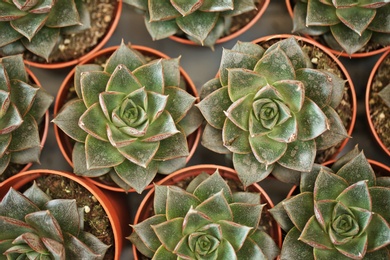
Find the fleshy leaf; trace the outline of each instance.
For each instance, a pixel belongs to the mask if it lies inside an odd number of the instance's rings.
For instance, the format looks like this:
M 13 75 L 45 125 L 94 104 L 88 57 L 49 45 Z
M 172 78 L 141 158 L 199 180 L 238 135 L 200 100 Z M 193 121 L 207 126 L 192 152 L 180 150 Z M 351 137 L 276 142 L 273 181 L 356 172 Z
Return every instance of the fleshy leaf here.
M 177 123 L 184 117 L 195 102 L 196 98 L 191 95 L 184 90 L 181 89 L 177 87 L 166 87 L 165 90 L 164 94 L 168 96 L 168 101 L 166 105 L 166 108 L 168 111 L 172 116 L 175 122 L 176 123 Z
M 156 225 L 151 226 L 156 235 L 161 243 L 165 247 L 170 251 L 174 251 L 177 244 L 178 244 L 182 237 L 182 232 L 183 218 L 174 218 Z
M 287 149 L 287 144 L 285 143 L 276 141 L 264 135 L 264 136 L 249 137 L 249 141 L 254 155 L 257 159 L 258 161 L 267 165 L 267 166 L 274 163 L 280 159 L 283 156 Z
M 220 225 L 222 232 L 224 235 L 224 239 L 228 240 L 235 250 L 236 251 L 237 251 L 241 248 L 248 236 L 248 235 L 252 228 L 250 227 L 238 225 L 237 223 L 229 221 L 223 220 L 222 220 L 218 222 Z
M 175 123 L 171 115 L 166 111 L 165 111 L 161 113 L 161 114 L 148 128 L 146 133 L 145 134 L 141 139 L 145 142 L 154 142 L 162 140 L 170 137 L 178 133 L 179 133 L 179 131 L 176 127 Z
M 295 140 L 297 141 L 292 142 L 287 145 L 287 149 L 283 156 L 277 162 L 284 167 L 294 170 L 299 171 L 310 171 L 313 165 L 316 153 L 316 145 L 313 140 L 305 141 Z
M 245 131 L 249 131 L 249 124 L 248 126 L 249 118 L 250 114 L 254 112 L 252 112 L 252 107 L 254 96 L 253 94 L 249 94 L 234 102 L 227 110 L 225 114 L 228 118 L 231 121 L 238 127 Z
M 174 58 L 164 59 L 160 62 L 162 62 L 164 78 L 164 85 L 167 86 L 180 86 L 180 76 L 181 78 L 180 71 L 180 61 L 181 57 L 177 57 L 179 58 Z
M 83 72 L 81 75 L 80 80 L 82 97 L 87 108 L 91 107 L 94 104 L 99 102 L 99 93 L 104 92 L 109 81 L 110 77 L 110 75 L 105 72 L 99 71 L 90 71 L 88 72 Z
M 36 183 L 35 181 L 28 189 L 22 194 L 29 199 L 36 205 L 40 208 L 43 208 L 43 205 L 47 203 L 47 202 L 51 200 L 50 196 L 48 195 L 40 189 Z
M 108 121 L 105 116 L 99 104 L 100 103 L 95 103 L 86 110 L 80 117 L 78 121 L 78 126 L 90 135 L 102 141 L 108 141 L 108 138 L 106 128 Z
M 244 185 L 246 187 L 256 182 L 258 182 L 264 179 L 271 173 L 273 169 L 273 165 L 268 165 L 268 166 L 263 163 L 261 163 L 256 159 L 252 153 L 243 154 L 233 153 L 233 165 L 236 170 L 241 181 Z
M 77 209 L 76 199 L 56 199 L 50 201 L 45 205 L 45 209 L 49 210 L 52 215 L 54 216 L 61 228 L 62 232 L 67 232 L 76 236 L 79 234 L 81 225 L 80 220 L 80 216 Z
M 1 22 L 0 25 L 0 29 L 2 32 L 2 34 L 0 36 L 0 47 L 6 46 L 7 45 L 18 40 L 24 36 L 14 30 L 10 24 L 10 23 L 5 22 Z
M 110 74 L 112 74 L 117 66 L 120 64 L 122 64 L 131 71 L 145 64 L 145 60 L 141 56 L 128 46 L 124 44 L 123 40 L 119 47 L 109 58 L 106 63 L 106 67 L 105 67 L 104 71 Z
M 180 29 L 187 34 L 199 40 L 202 44 L 215 25 L 217 21 L 219 14 L 214 12 L 194 12 L 186 16 L 176 18 L 176 22 Z
M 303 230 L 299 238 L 299 240 L 315 248 L 326 249 L 332 249 L 333 245 L 328 235 L 317 221 L 314 215 L 308 221 Z
M 386 246 L 390 244 L 390 228 L 389 224 L 382 216 L 377 214 L 373 214 L 372 217 L 370 224 L 367 229 L 367 238 L 368 242 L 367 249 L 368 251 L 372 251 L 377 250 Z
M 111 91 L 118 92 L 126 94 L 132 93 L 132 92 L 142 88 L 143 86 L 128 68 L 122 64 L 119 64 L 109 78 L 109 80 L 103 79 L 105 80 L 101 80 L 97 78 L 95 80 L 98 82 L 104 82 L 104 88 L 102 89 L 96 90 L 100 93 L 104 91 L 105 88 L 107 92 L 108 91 Z M 110 74 L 105 74 L 108 75 Z
M 242 248 L 237 252 L 237 259 L 243 259 L 247 258 L 252 259 L 262 259 L 260 260 L 267 259 L 267 258 L 262 251 L 258 244 L 257 244 L 251 239 L 247 239 L 244 244 Z
M 314 210 L 313 195 L 311 192 L 303 192 L 289 199 L 283 201 L 283 206 L 291 220 L 294 224 L 296 228 L 301 231 L 303 230 L 306 224 L 309 220 L 314 214 Z
M 222 133 L 222 139 L 224 148 L 225 147 L 230 151 L 234 153 L 247 153 L 251 152 L 251 149 L 250 144 L 248 139 L 249 135 L 249 132 L 245 131 L 244 131 L 231 121 L 227 119 L 226 118 Z
M 201 228 L 208 225 L 212 223 L 211 219 L 206 215 L 203 213 L 198 211 L 191 208 L 186 215 L 184 219 L 183 226 L 183 230 L 182 232 L 184 236 L 189 235 L 195 232 Z
M 18 109 L 19 112 L 23 118 L 32 106 L 37 92 L 38 92 L 38 88 L 34 87 L 19 80 L 11 80 L 11 89 L 12 89 L 10 97 L 12 102 L 15 104 Z
M 146 14 L 144 21 L 145 19 L 145 25 L 147 29 L 153 40 L 158 40 L 166 38 L 173 35 L 179 31 L 179 28 L 177 24 L 175 19 L 149 22 L 150 18 Z
M 0 134 L 7 134 L 13 131 L 19 127 L 23 122 L 22 116 L 20 114 L 17 108 L 14 104 L 11 103 L 6 113 L 2 118 L 0 122 Z
M 345 179 L 335 174 L 328 172 L 321 168 L 315 183 L 314 190 L 314 198 L 316 201 L 325 200 L 333 200 L 337 198 L 340 194 L 342 192 L 348 187 L 348 184 Z M 332 189 L 327 188 L 332 186 Z
M 160 161 L 165 161 L 182 157 L 187 157 L 189 154 L 189 150 L 186 137 L 184 133 L 181 131 L 167 138 L 160 141 L 160 145 L 158 150 L 154 156 L 154 159 Z
M 370 30 L 366 30 L 363 32 L 361 36 L 360 36 L 356 33 L 343 24 L 342 23 L 335 25 L 331 26 L 331 30 L 332 34 L 336 40 L 340 45 L 346 52 L 346 53 L 350 55 L 356 52 L 368 43 L 372 35 L 372 33 Z
M 372 205 L 372 211 L 380 215 L 389 221 L 390 219 L 390 211 L 388 210 L 390 207 L 390 202 L 388 198 L 390 198 L 390 187 L 384 188 L 386 187 L 370 187 L 369 190 L 372 200 L 373 204 Z
M 12 139 L 10 144 L 8 148 L 8 150 L 13 152 L 16 151 L 21 151 L 32 148 L 37 147 L 41 148 L 38 127 L 37 123 L 33 117 L 29 115 L 27 115 L 24 119 L 24 121 L 22 125 L 14 131 L 12 133 Z M 39 157 L 38 153 L 37 157 Z M 38 159 L 39 162 L 39 158 L 35 158 Z
M 358 7 L 351 7 L 347 8 L 340 8 L 336 9 L 336 14 L 343 23 L 359 35 L 363 35 L 362 34 L 367 28 L 374 18 L 376 14 L 376 10 L 374 9 Z
M 295 227 L 294 226 L 287 234 L 284 240 L 281 252 L 281 259 L 314 259 L 313 252 L 313 248 L 310 246 L 298 240 L 300 235 L 300 231 Z
M 228 220 L 232 221 L 233 217 L 232 212 L 226 199 L 223 195 L 223 194 L 222 190 L 201 203 L 195 207 L 195 209 L 203 213 L 209 217 L 213 222 L 217 222 L 221 220 Z
M 305 94 L 305 90 L 304 86 L 301 81 L 289 80 L 280 80 L 282 81 L 275 82 L 273 83 L 273 87 L 277 90 L 280 95 L 282 96 L 283 100 L 293 112 L 299 112 L 301 109 L 303 105 Z
M 323 230 L 327 230 L 331 223 L 334 209 L 337 203 L 337 201 L 331 200 L 324 200 L 320 201 L 316 201 L 314 202 L 314 206 L 315 216 L 318 222 L 321 226 Z
M 23 56 L 20 54 L 17 55 L 9 56 L 1 58 L 1 62 L 7 72 L 8 77 L 10 80 L 15 79 L 17 79 L 23 82 L 28 82 L 28 76 L 23 59 Z
M 327 26 L 336 24 L 340 22 L 340 21 L 336 14 L 336 9 L 332 6 L 326 5 L 324 4 L 319 1 L 308 1 L 307 14 L 306 22 L 306 26 Z M 321 12 L 317 11 L 321 9 Z
M 12 21 L 10 23 L 14 29 L 24 36 L 25 37 L 30 41 L 32 40 L 32 39 L 35 35 L 42 27 L 46 22 L 48 15 L 49 14 L 46 13 L 42 14 L 28 15 Z
M 0 215 L 6 217 L 18 220 L 24 220 L 24 218 L 27 214 L 32 213 L 40 209 L 30 201 L 19 192 L 11 188 L 7 193 L 2 200 L 0 204 Z M 13 237 L 8 237 L 7 232 L 5 232 L 0 234 L 0 239 L 12 238 Z M 11 220 L 4 219 L 4 221 L 8 223 Z
M 159 147 L 159 142 L 144 142 L 140 141 L 136 140 L 138 141 L 133 142 L 129 145 L 118 148 L 118 151 L 126 158 L 132 162 L 142 167 L 147 167 L 150 162 L 151 162 L 157 151 Z
M 321 35 L 329 31 L 329 27 L 327 26 L 307 26 L 306 24 L 307 8 L 307 3 L 301 2 L 303 1 L 299 1 L 295 4 L 294 9 L 293 24 L 293 28 L 292 32 L 306 34 L 314 36 Z
M 54 217 L 49 211 L 38 211 L 29 214 L 25 216 L 25 220 L 27 224 L 29 224 L 32 228 L 36 229 L 39 236 L 43 237 L 47 237 L 55 240 L 59 242 L 64 242 L 64 239 L 63 234 L 59 225 L 59 224 Z
M 348 257 L 353 258 L 358 258 L 365 255 L 366 251 L 367 243 L 367 236 L 366 234 L 362 234 L 361 236 L 353 238 L 350 242 L 340 245 L 335 245 L 336 249 L 340 252 Z
M 261 249 L 263 253 L 267 258 L 268 259 L 274 259 L 279 255 L 280 251 L 279 247 L 278 246 L 270 235 L 264 231 L 256 230 L 250 237 Z
M 338 202 L 339 201 L 348 207 L 357 207 L 371 211 L 372 205 L 371 198 L 369 194 L 369 192 L 366 181 L 360 181 L 350 186 L 341 193 L 337 198 Z
M 250 70 L 246 69 L 234 68 L 236 69 L 227 69 L 228 73 L 228 85 L 229 95 L 230 99 L 234 102 L 243 97 L 247 95 L 252 93 L 256 93 L 259 89 L 267 84 L 266 79 L 262 76 Z
M 156 60 L 139 67 L 133 71 L 134 76 L 138 79 L 141 84 L 141 85 L 145 87 L 147 91 L 153 91 L 161 94 L 164 93 L 164 84 L 163 69 L 161 59 L 160 60 Z
M 199 205 L 200 203 L 199 199 L 192 194 L 189 193 L 179 188 L 174 186 L 170 186 L 168 189 L 167 204 L 167 211 L 166 213 L 167 219 L 173 219 L 178 217 L 182 217 L 184 218 L 189 210 Z
M 223 192 L 223 195 L 228 202 L 231 203 L 232 201 L 232 193 L 230 189 L 230 188 L 225 181 L 220 175 L 217 168 L 217 171 L 199 184 L 196 188 L 192 193 L 202 201 L 206 200 L 214 194 L 215 194 L 221 191 Z
M 148 9 L 150 13 L 150 20 L 149 22 L 151 23 L 162 20 L 169 20 L 174 18 L 180 16 L 180 14 L 175 8 L 169 0 L 150 0 L 146 6 L 148 6 Z
M 254 229 L 256 229 L 260 223 L 261 213 L 264 205 L 252 205 L 244 203 L 233 203 L 229 205 L 231 209 L 233 214 L 233 218 L 234 222 L 244 226 L 251 227 Z
M 202 146 L 210 150 L 220 154 L 228 154 L 231 152 L 223 145 L 222 136 L 222 130 L 217 129 L 213 127 L 208 124 L 207 123 L 203 131 L 201 142 Z
M 49 16 L 45 24 L 45 26 L 57 28 L 69 26 L 79 24 L 80 20 L 79 14 L 77 10 L 75 2 L 71 0 L 64 0 L 59 2 L 56 2 L 55 6 L 54 4 L 49 12 Z
M 185 1 L 175 0 L 171 0 L 171 3 L 175 8 L 177 10 L 181 13 L 182 16 L 185 16 L 190 14 L 197 10 L 203 4 L 203 0 L 195 0 Z
M 124 157 L 120 154 L 116 148 L 112 146 L 109 142 L 100 140 L 95 138 L 90 135 L 88 135 L 86 139 L 85 146 L 87 166 L 87 169 L 95 169 L 111 167 L 118 165 L 124 161 Z
M 28 41 L 28 40 L 24 38 L 21 40 L 26 49 L 27 49 L 31 52 L 43 58 L 47 61 L 49 61 L 49 59 L 50 55 L 54 48 L 57 43 L 58 37 L 59 37 L 60 29 L 58 28 L 51 28 L 44 26 L 45 27 L 41 28 L 31 41 Z

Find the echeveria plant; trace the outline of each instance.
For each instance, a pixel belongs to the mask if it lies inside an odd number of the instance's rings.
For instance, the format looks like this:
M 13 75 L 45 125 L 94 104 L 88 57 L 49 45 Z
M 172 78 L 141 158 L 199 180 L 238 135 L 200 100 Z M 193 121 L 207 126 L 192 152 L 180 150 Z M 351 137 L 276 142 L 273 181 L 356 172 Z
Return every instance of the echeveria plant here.
M 147 62 L 144 56 L 130 47 L 122 43 L 118 49 L 111 55 L 103 66 L 96 64 L 80 65 L 76 67 L 74 79 L 76 98 L 67 102 L 53 121 L 62 130 L 75 141 L 73 156 L 74 172 L 78 175 L 90 177 L 97 177 L 108 174 L 115 183 L 126 191 L 133 187 L 139 193 L 151 182 L 157 173 L 168 174 L 184 166 L 189 153 L 186 137 L 198 128 L 201 123 L 200 119 L 196 120 L 193 116 L 200 112 L 193 106 L 196 98 L 181 88 L 182 84 L 179 66 L 179 58 L 171 59 L 158 59 Z
M 260 202 L 260 194 L 240 191 L 233 192 L 217 171 L 211 175 L 204 173 L 197 176 L 188 186 L 186 190 L 173 186 L 155 185 L 154 206 L 154 215 L 133 226 L 133 233 L 128 237 L 141 253 L 148 257 L 156 259 L 273 259 L 279 254 L 279 249 L 272 238 L 259 225 L 264 204 Z
M 183 34 L 192 41 L 199 44 L 212 47 L 218 39 L 227 34 L 231 25 L 232 16 L 239 15 L 256 9 L 256 0 L 226 0 L 222 1 L 218 0 L 196 0 L 192 1 L 168 0 L 124 0 L 124 2 L 136 8 L 145 14 L 145 23 L 148 31 L 154 40 L 166 38 L 175 34 Z
M 23 53 L 26 49 L 35 54 L 48 60 L 51 53 L 57 44 L 62 34 L 75 33 L 88 29 L 90 25 L 89 13 L 82 0 L 63 0 L 59 1 L 53 0 L 4 0 L 0 2 L 0 54 L 4 56 L 6 55 Z
M 271 213 L 282 227 L 288 233 L 284 240 L 281 252 L 281 259 L 382 259 L 389 259 L 390 255 L 388 247 L 390 243 L 390 177 L 376 177 L 375 173 L 363 153 L 356 148 L 338 160 L 329 168 L 325 166 L 316 165 L 310 173 L 303 173 L 298 194 L 286 199 L 271 209 Z
M 22 194 L 12 188 L 8 192 L 0 203 L 0 254 L 7 259 L 103 259 L 106 251 L 109 247 L 103 243 L 95 236 L 87 232 L 83 231 L 83 215 L 84 209 L 78 209 L 75 199 L 53 199 L 44 192 L 35 184 L 35 183 Z
M 33 162 L 39 162 L 41 150 L 41 140 L 39 132 L 39 124 L 42 120 L 53 99 L 47 92 L 30 80 L 23 61 L 22 55 L 17 55 L 0 58 L 0 62 L 0 155 L 0 175 L 5 172 L 10 163 L 23 165 Z
M 293 182 L 296 176 L 288 172 L 301 171 L 310 171 L 314 162 L 317 150 L 324 150 L 337 144 L 348 136 L 339 115 L 334 111 L 342 99 L 345 81 L 330 71 L 315 68 L 295 38 L 291 37 L 274 44 L 266 50 L 254 43 L 239 42 L 230 50 L 224 48 L 218 76 L 208 82 L 203 86 L 201 95 L 202 101 L 197 105 L 207 122 L 202 138 L 202 144 L 207 148 L 218 153 L 232 154 L 234 167 L 244 185 L 249 185 L 263 179 L 269 175 L 271 171 L 284 173 L 284 181 Z
M 293 32 L 300 33 L 316 36 L 322 35 L 325 42 L 332 48 L 338 50 L 343 50 L 350 55 L 358 51 L 365 46 L 369 41 L 384 46 L 390 45 L 390 5 L 388 0 L 377 0 L 373 1 L 359 0 L 344 1 L 340 0 L 298 0 L 294 8 L 293 25 Z

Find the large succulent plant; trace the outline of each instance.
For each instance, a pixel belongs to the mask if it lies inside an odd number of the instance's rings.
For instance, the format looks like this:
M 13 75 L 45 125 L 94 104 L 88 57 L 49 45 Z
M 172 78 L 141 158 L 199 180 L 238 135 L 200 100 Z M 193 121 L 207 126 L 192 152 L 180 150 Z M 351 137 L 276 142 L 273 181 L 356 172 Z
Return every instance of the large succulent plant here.
M 341 101 L 343 94 L 345 81 L 330 71 L 312 68 L 313 65 L 298 43 L 295 38 L 291 37 L 274 44 L 266 50 L 254 43 L 238 42 L 231 50 L 225 49 L 223 53 L 218 77 L 209 81 L 203 86 L 201 95 L 202 101 L 197 105 L 207 122 L 202 138 L 202 144 L 209 149 L 218 153 L 233 154 L 233 164 L 242 182 L 247 186 L 263 179 L 273 171 L 276 176 L 283 177 L 283 181 L 295 183 L 296 171 L 310 171 L 316 156 L 316 151 L 326 149 L 335 145 L 347 137 L 346 131 L 335 109 Z
M 74 199 L 53 199 L 44 192 L 35 184 L 35 183 L 22 194 L 12 188 L 8 192 L 0 203 L 0 253 L 4 259 L 103 259 L 106 251 L 109 247 L 102 242 L 95 236 L 87 232 L 83 231 L 83 208 L 78 208 Z
M 311 173 L 303 173 L 300 185 L 300 193 L 284 200 L 271 209 L 271 213 L 286 232 L 288 232 L 283 244 L 280 259 L 390 259 L 389 247 L 390 241 L 390 177 L 376 177 L 372 168 L 362 152 L 356 148 L 337 161 L 329 168 L 325 166 L 316 165 Z
M 167 0 L 124 0 L 124 2 L 135 7 L 140 10 L 145 14 L 145 23 L 148 31 L 154 40 L 166 38 L 175 34 L 183 34 L 192 41 L 199 44 L 212 47 L 218 39 L 227 34 L 231 25 L 231 17 L 237 15 L 256 9 L 256 0 L 226 0 L 222 1 L 216 0 L 197 0 L 189 1 Z
M 293 27 L 293 31 L 297 33 L 302 33 L 315 36 L 322 35 L 327 45 L 336 50 L 343 50 L 350 55 L 358 51 L 370 41 L 377 44 L 384 46 L 390 45 L 390 5 L 388 0 L 369 0 L 371 1 L 359 0 L 346 1 L 338 0 L 298 0 L 294 8 Z
M 248 192 L 233 192 L 217 171 L 211 175 L 204 173 L 199 175 L 188 185 L 186 190 L 173 186 L 155 185 L 154 206 L 154 215 L 133 226 L 133 233 L 128 237 L 142 254 L 153 259 L 273 259 L 279 254 L 279 249 L 273 240 L 262 228 L 259 224 L 264 204 L 260 204 L 260 194 Z
M 47 92 L 40 87 L 30 82 L 23 60 L 22 55 L 16 55 L 5 57 L 0 59 L 0 150 L 0 175 L 4 173 L 10 163 L 21 164 L 27 164 L 31 162 L 39 162 L 41 150 L 41 144 L 39 130 L 39 124 L 42 120 L 53 99 Z
M 59 1 L 53 0 L 4 0 L 0 2 L 0 54 L 4 56 L 7 55 L 23 53 L 26 49 L 36 55 L 48 60 L 51 53 L 57 44 L 62 34 L 78 33 L 90 27 L 90 22 L 89 13 L 82 0 L 63 0 Z
M 168 174 L 184 166 L 189 153 L 186 137 L 198 128 L 201 123 L 199 112 L 194 106 L 196 98 L 181 88 L 181 77 L 179 67 L 179 58 L 171 59 L 159 59 L 146 62 L 145 57 L 122 42 L 120 46 L 109 58 L 104 66 L 94 64 L 80 65 L 75 68 L 74 84 L 77 98 L 68 102 L 61 110 L 53 121 L 58 126 L 69 136 L 76 141 L 73 151 L 74 172 L 79 175 L 91 177 L 97 177 L 108 174 L 116 184 L 126 190 L 132 188 L 140 192 L 151 182 L 157 173 Z

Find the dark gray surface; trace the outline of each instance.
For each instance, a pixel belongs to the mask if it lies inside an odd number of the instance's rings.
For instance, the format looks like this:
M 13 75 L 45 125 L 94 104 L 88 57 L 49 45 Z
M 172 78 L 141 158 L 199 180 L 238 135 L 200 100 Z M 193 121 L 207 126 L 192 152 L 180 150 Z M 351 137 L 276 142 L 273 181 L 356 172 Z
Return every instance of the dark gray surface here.
M 120 44 L 121 39 L 134 45 L 143 45 L 157 49 L 172 57 L 181 56 L 181 64 L 199 90 L 202 85 L 210 79 L 214 77 L 218 69 L 223 46 L 230 49 L 237 40 L 246 41 L 252 41 L 262 36 L 283 33 L 290 33 L 293 26 L 283 0 L 271 0 L 270 4 L 262 17 L 250 30 L 236 39 L 216 46 L 214 51 L 204 47 L 184 45 L 168 39 L 153 42 L 146 30 L 142 17 L 134 13 L 128 6 L 124 4 L 121 18 L 118 27 L 106 47 Z M 370 133 L 364 109 L 364 99 L 366 84 L 371 70 L 380 55 L 372 57 L 356 59 L 340 58 L 349 72 L 355 86 L 358 103 L 357 119 L 352 137 L 343 152 L 347 151 L 357 144 L 363 149 L 367 157 L 381 162 L 390 165 L 390 159 L 380 148 Z M 41 156 L 41 165 L 33 165 L 33 168 L 50 169 L 71 171 L 72 170 L 63 157 L 56 143 L 52 124 L 50 125 L 49 134 Z M 71 68 L 56 70 L 47 70 L 32 68 L 44 88 L 55 96 L 63 80 Z M 227 165 L 223 156 L 214 154 L 200 145 L 188 165 L 203 164 L 212 164 Z M 279 182 L 267 180 L 259 183 L 269 193 L 275 204 L 285 197 L 290 186 Z M 129 214 L 129 223 L 131 223 L 137 206 L 143 195 L 133 194 L 128 194 L 129 204 L 132 208 Z M 128 245 L 123 253 L 122 259 L 132 259 L 132 254 Z M 53 105 L 50 109 L 52 120 Z

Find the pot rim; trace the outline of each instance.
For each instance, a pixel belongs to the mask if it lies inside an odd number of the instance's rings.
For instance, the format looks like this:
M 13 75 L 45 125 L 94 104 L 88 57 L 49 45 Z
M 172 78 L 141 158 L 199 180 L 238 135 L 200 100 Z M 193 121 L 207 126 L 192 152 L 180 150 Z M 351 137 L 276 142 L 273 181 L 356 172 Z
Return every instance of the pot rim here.
M 263 6 L 262 7 L 253 18 L 253 19 L 244 26 L 235 32 L 226 36 L 220 38 L 214 43 L 216 44 L 220 44 L 231 40 L 236 38 L 247 31 L 248 30 L 259 20 L 267 8 L 270 2 L 270 0 L 263 0 L 264 2 Z M 170 38 L 170 39 L 177 42 L 184 44 L 190 45 L 199 46 L 199 45 L 192 41 L 186 38 L 179 37 L 174 35 L 168 37 Z
M 98 51 L 107 43 L 115 31 L 120 19 L 123 5 L 122 0 L 117 0 L 116 10 L 113 14 L 113 19 L 108 27 L 108 29 L 105 34 L 104 37 L 99 40 L 98 44 L 93 47 L 89 52 L 85 54 L 80 57 L 73 60 L 61 62 L 47 63 L 42 63 L 26 60 L 23 61 L 27 64 L 33 67 L 45 69 L 57 69 L 69 67 L 78 64 L 94 55 Z
M 68 86 L 69 82 L 73 79 L 76 68 L 73 68 L 66 77 L 62 83 L 57 94 L 53 113 L 55 117 L 63 106 L 66 105 L 64 101 L 68 90 Z M 73 163 L 71 157 L 72 150 L 68 155 L 70 147 L 64 143 L 63 139 L 70 138 L 65 135 L 58 126 L 54 124 L 54 130 L 57 142 L 61 152 L 68 164 L 73 168 Z M 190 147 L 189 154 L 186 160 L 187 164 L 194 154 L 200 140 L 201 134 L 201 129 L 199 128 L 188 137 L 186 141 L 192 143 L 192 147 Z M 101 50 L 91 55 L 87 58 L 80 62 L 78 65 L 86 64 L 90 62 L 95 58 L 99 56 L 114 52 L 120 45 L 116 45 Z M 188 88 L 193 94 L 197 99 L 196 103 L 199 101 L 199 96 L 196 88 L 193 82 L 190 77 L 180 65 L 180 73 L 186 83 Z M 146 52 L 162 58 L 170 58 L 169 56 L 159 51 L 149 47 L 140 45 L 131 45 L 132 49 L 142 52 Z M 92 178 L 89 180 L 101 188 L 117 192 L 135 192 L 135 190 L 131 189 L 127 191 L 119 187 L 115 186 L 110 186 Z M 151 188 L 154 184 L 150 184 L 144 189 L 146 190 Z
M 305 42 L 317 47 L 326 54 L 332 58 L 339 68 L 344 75 L 350 87 L 348 89 L 351 100 L 352 110 L 351 121 L 347 130 L 348 135 L 351 136 L 355 125 L 357 112 L 357 101 L 355 89 L 353 82 L 346 68 L 340 61 L 331 51 L 312 39 L 291 34 L 276 34 L 274 35 L 264 36 L 254 40 L 251 42 L 257 43 L 279 38 L 283 39 L 293 37 L 299 41 Z M 337 150 L 329 159 L 330 160 L 334 158 L 341 152 L 348 142 L 350 138 L 346 138 L 340 143 L 340 147 Z
M 210 175 L 219 169 L 221 175 L 225 178 L 224 175 L 235 176 L 234 179 L 239 180 L 238 176 L 235 170 L 226 166 L 211 164 L 199 164 L 197 165 L 189 166 L 181 169 L 167 176 L 163 179 L 154 184 L 157 185 L 170 185 L 189 176 L 196 176 L 203 172 L 205 172 Z M 132 225 L 136 224 L 143 220 L 141 216 L 144 208 L 148 207 L 152 202 L 154 197 L 155 187 L 153 186 L 148 192 L 143 199 L 140 204 L 138 208 Z M 260 194 L 261 198 L 265 200 L 269 208 L 273 208 L 274 204 L 272 200 L 266 192 L 257 182 L 245 188 L 253 189 L 255 192 Z M 282 234 L 281 227 L 277 225 L 275 220 L 272 221 L 276 224 L 273 228 L 275 237 L 272 236 L 279 248 L 281 248 L 282 242 Z M 137 250 L 134 244 L 132 246 L 134 259 L 138 259 L 137 254 Z
M 385 47 L 375 50 L 367 52 L 358 53 L 354 53 L 350 55 L 343 51 L 339 51 L 332 49 L 331 48 L 316 41 L 321 47 L 328 50 L 330 52 L 338 57 L 340 56 L 348 58 L 361 58 L 370 57 L 384 52 L 388 50 L 390 50 L 390 46 Z M 290 0 L 285 0 L 287 9 L 289 14 L 292 19 L 293 17 L 293 8 Z M 310 35 L 305 34 L 305 38 L 306 37 L 314 41 L 315 41 Z
M 10 187 L 14 187 L 18 191 L 21 187 L 39 177 L 45 175 L 51 175 L 49 174 L 59 175 L 70 179 L 76 182 L 82 186 L 86 189 L 97 199 L 104 209 L 106 214 L 110 221 L 112 228 L 115 245 L 114 244 L 115 260 L 119 260 L 122 252 L 123 242 L 123 236 L 121 227 L 121 223 L 118 215 L 116 209 L 113 204 L 115 200 L 110 199 L 110 195 L 102 191 L 86 178 L 77 176 L 73 174 L 63 171 L 54 170 L 46 169 L 37 169 L 23 172 L 16 174 L 0 184 L 0 195 L 2 199 Z
M 390 50 L 381 55 L 380 57 L 372 69 L 366 86 L 365 104 L 366 116 L 371 132 L 374 137 L 376 141 L 384 152 L 389 156 L 390 156 L 390 151 L 385 145 L 379 136 L 376 130 L 372 121 L 370 113 L 371 111 L 369 103 L 370 99 L 373 81 L 376 74 L 379 68 L 379 67 L 382 63 L 387 57 L 390 57 Z

